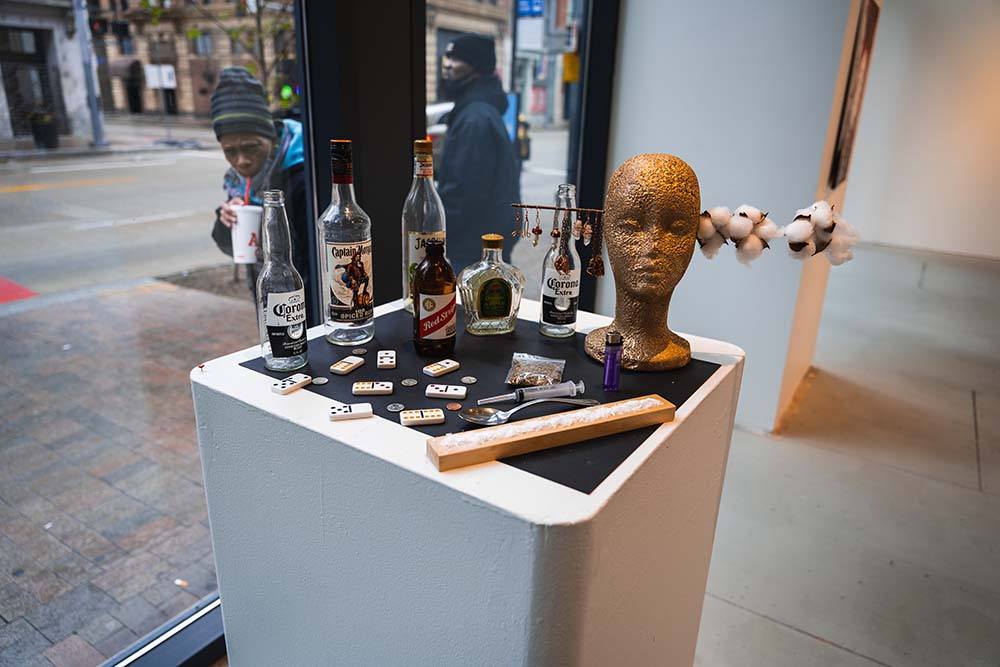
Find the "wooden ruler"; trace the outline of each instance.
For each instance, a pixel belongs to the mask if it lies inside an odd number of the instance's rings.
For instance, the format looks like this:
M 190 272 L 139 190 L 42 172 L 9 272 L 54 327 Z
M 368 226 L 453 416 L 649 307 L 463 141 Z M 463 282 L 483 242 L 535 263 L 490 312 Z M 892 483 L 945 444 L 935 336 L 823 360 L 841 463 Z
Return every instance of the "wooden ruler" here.
M 508 424 L 431 438 L 427 442 L 427 454 L 439 471 L 444 471 L 512 456 L 584 441 L 622 432 L 673 421 L 676 407 L 658 394 L 643 396 L 581 409 L 514 422 Z M 553 424 L 555 420 L 572 414 L 573 424 Z M 512 424 L 525 432 L 510 435 Z M 629 403 L 636 406 L 634 410 L 629 410 Z

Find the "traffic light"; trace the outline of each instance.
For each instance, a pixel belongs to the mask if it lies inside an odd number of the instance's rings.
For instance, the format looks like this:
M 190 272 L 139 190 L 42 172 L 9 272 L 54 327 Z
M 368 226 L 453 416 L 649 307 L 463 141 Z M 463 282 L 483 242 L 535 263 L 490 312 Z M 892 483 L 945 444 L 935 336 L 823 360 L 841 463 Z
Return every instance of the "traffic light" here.
M 94 37 L 102 37 L 106 35 L 108 31 L 108 19 L 96 18 L 91 20 L 90 24 L 91 32 Z

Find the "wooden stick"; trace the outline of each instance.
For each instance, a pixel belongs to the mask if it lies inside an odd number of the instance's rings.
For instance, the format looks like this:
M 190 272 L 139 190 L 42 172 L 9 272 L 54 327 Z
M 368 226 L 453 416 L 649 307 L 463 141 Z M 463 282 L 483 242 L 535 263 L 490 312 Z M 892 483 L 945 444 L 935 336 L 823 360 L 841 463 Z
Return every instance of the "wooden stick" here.
M 502 430 L 508 425 L 503 425 L 427 439 L 427 455 L 439 470 L 443 471 L 606 436 L 617 433 L 672 421 L 675 413 L 675 405 L 658 395 L 652 394 L 635 398 L 511 423 L 518 424 L 536 424 L 535 429 L 513 436 L 504 437 Z M 653 398 L 657 404 L 605 417 L 607 408 L 618 406 Z M 560 426 L 551 424 L 554 418 L 571 415 L 581 422 L 576 424 Z M 462 435 L 480 438 L 474 443 L 457 444 L 456 439 Z M 601 415 L 591 421 L 587 421 L 587 413 Z M 497 437 L 491 437 L 490 433 L 497 433 Z

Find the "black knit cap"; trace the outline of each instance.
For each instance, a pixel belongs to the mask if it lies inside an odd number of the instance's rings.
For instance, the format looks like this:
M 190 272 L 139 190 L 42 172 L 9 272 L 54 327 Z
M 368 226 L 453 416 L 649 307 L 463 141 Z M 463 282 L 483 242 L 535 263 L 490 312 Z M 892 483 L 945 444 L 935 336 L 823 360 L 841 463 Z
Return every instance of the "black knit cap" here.
M 457 38 L 450 43 L 446 50 L 447 55 L 468 64 L 480 73 L 493 73 L 496 68 L 495 42 L 493 37 L 472 33 L 468 33 Z
M 277 135 L 262 84 L 243 67 L 228 67 L 221 72 L 217 86 L 211 97 L 211 114 L 213 129 L 218 140 L 225 134 L 238 133 L 251 133 L 274 139 Z

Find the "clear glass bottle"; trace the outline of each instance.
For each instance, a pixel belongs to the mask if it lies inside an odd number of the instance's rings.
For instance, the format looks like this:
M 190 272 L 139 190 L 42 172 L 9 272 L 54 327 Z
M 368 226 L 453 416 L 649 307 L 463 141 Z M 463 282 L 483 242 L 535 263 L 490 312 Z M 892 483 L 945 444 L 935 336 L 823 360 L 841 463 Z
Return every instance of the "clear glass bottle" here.
M 371 220 L 355 201 L 351 141 L 339 139 L 330 141 L 332 184 L 331 203 L 317 221 L 318 245 L 322 254 L 321 268 L 322 276 L 324 321 L 327 341 L 335 345 L 352 346 L 370 341 L 374 335 L 372 249 Z
M 504 334 L 514 331 L 521 298 L 525 283 L 525 275 L 517 268 L 504 262 L 502 258 L 503 236 L 498 234 L 486 234 L 481 237 L 483 246 L 482 259 L 461 271 L 458 281 L 465 317 L 465 328 L 468 333 L 482 336 Z
M 558 212 L 562 217 L 558 236 L 553 237 L 552 245 L 544 257 L 542 274 L 540 330 L 543 335 L 556 338 L 571 337 L 575 332 L 580 287 L 581 269 L 581 261 L 577 251 L 572 233 L 574 213 L 568 211 Z M 556 196 L 556 206 L 563 208 L 576 208 L 576 187 L 571 184 L 560 184 Z
M 446 219 L 444 207 L 434 185 L 433 145 L 430 140 L 415 140 L 414 145 L 414 177 L 402 211 L 403 267 L 403 288 L 404 306 L 409 312 L 413 313 L 413 301 L 412 282 L 416 268 L 426 255 L 426 244 L 429 239 L 439 239 L 444 242 L 446 233 Z
M 303 280 L 292 264 L 291 238 L 281 190 L 268 190 L 263 193 L 264 206 L 262 224 L 263 264 L 257 279 L 258 319 L 262 355 L 268 370 L 289 371 L 301 368 L 307 364 L 306 307 Z

